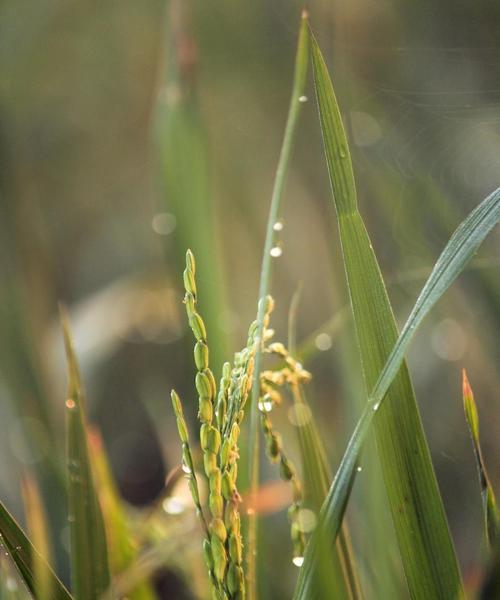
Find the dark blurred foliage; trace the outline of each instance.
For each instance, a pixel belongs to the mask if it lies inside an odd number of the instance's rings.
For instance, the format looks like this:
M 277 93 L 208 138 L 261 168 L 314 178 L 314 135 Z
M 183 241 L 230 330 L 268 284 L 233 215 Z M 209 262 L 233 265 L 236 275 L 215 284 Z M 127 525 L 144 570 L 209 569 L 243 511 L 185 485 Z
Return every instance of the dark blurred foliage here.
M 22 519 L 18 480 L 24 469 L 36 470 L 50 513 L 59 568 L 66 574 L 63 410 L 65 378 L 56 306 L 60 299 L 69 305 L 92 418 L 102 430 L 119 487 L 126 501 L 144 507 L 160 495 L 166 472 L 179 462 L 179 451 L 167 397 L 172 384 L 180 389 L 194 419 L 191 354 L 181 301 L 182 256 L 189 245 L 199 257 L 198 278 L 216 364 L 244 343 L 246 327 L 255 314 L 258 277 L 269 198 L 287 110 L 300 6 L 299 2 L 170 2 L 20 0 L 0 3 L 0 408 L 2 421 L 0 487 L 2 500 Z M 499 3 L 488 1 L 313 1 L 309 3 L 312 25 L 329 62 L 351 140 L 361 206 L 399 319 L 403 320 L 441 248 L 460 219 L 500 182 Z M 484 451 L 494 486 L 500 487 L 498 417 L 500 305 L 499 234 L 497 230 L 418 335 L 410 357 L 410 366 L 452 530 L 466 580 L 474 584 L 482 557 L 480 500 L 471 445 L 462 412 L 459 369 L 467 368 L 479 407 Z M 308 394 L 335 465 L 358 413 L 360 377 L 349 318 L 334 335 L 323 326 L 347 301 L 314 101 L 311 85 L 287 186 L 283 219 L 283 256 L 276 260 L 273 290 L 277 300 L 275 323 L 280 338 L 285 338 L 288 306 L 299 281 L 304 283 L 298 322 L 298 343 L 319 328 L 318 349 L 308 365 L 315 377 Z M 264 517 L 262 563 L 266 598 L 289 594 L 295 576 L 289 563 L 286 518 Z M 365 572 L 371 574 L 363 498 L 355 497 L 349 515 L 358 553 L 366 557 Z M 280 425 L 293 451 L 296 438 L 284 415 Z

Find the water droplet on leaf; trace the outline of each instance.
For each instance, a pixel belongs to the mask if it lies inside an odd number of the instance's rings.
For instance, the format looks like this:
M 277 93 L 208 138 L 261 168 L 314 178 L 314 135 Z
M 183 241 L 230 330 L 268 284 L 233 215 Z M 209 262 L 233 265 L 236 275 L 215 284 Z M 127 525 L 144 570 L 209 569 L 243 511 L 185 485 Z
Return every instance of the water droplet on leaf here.
M 259 401 L 258 406 L 259 410 L 262 412 L 271 412 L 273 405 L 272 401 L 268 400 L 263 400 L 265 401 Z
M 302 556 L 297 556 L 293 558 L 292 561 L 295 566 L 300 567 L 302 566 L 304 561 L 304 557 Z

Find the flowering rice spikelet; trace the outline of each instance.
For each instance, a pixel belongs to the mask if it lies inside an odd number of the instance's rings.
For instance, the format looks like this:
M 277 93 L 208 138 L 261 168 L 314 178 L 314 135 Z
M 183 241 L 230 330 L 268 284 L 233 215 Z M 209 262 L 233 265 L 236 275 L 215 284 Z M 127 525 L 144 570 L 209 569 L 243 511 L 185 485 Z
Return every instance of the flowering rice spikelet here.
M 239 438 L 246 405 L 251 391 L 256 349 L 262 344 L 264 351 L 280 355 L 285 360 L 285 367 L 279 371 L 264 371 L 261 376 L 261 396 L 259 407 L 263 404 L 269 408 L 282 401 L 278 388 L 287 384 L 308 381 L 311 376 L 288 353 L 282 344 L 268 344 L 274 333 L 269 327 L 270 315 L 274 307 L 274 301 L 270 295 L 260 300 L 258 309 L 264 309 L 264 328 L 262 342 L 257 338 L 258 326 L 255 320 L 249 327 L 245 348 L 235 354 L 233 364 L 225 362 L 218 388 L 209 364 L 209 348 L 205 324 L 197 309 L 197 290 L 195 276 L 195 257 L 188 249 L 183 277 L 185 292 L 184 302 L 190 327 L 195 338 L 194 361 L 196 368 L 195 386 L 198 396 L 199 441 L 203 456 L 203 470 L 208 483 L 208 509 L 210 516 L 205 518 L 202 507 L 190 448 L 187 429 L 178 395 L 172 390 L 172 401 L 182 448 L 183 469 L 189 479 L 190 490 L 205 533 L 203 552 L 216 600 L 245 600 L 245 579 L 243 567 L 243 547 L 239 506 L 241 499 L 237 486 L 239 451 Z M 298 515 L 302 498 L 301 486 L 294 467 L 283 452 L 279 434 L 274 432 L 267 411 L 261 413 L 262 425 L 270 458 L 280 464 L 281 476 L 292 484 L 293 502 L 288 513 L 292 524 L 292 538 L 295 558 L 303 556 L 304 536 L 298 525 Z
M 205 324 L 201 316 L 196 310 L 197 296 L 194 255 L 188 250 L 186 256 L 186 267 L 183 274 L 185 293 L 184 302 L 190 327 L 196 340 L 194 348 L 194 361 L 197 369 L 195 385 L 198 395 L 198 418 L 200 422 L 199 438 L 203 456 L 204 472 L 208 482 L 208 507 L 211 516 L 206 522 L 203 515 L 188 439 L 187 429 L 182 413 L 180 401 L 176 393 L 172 392 L 172 401 L 182 444 L 183 468 L 190 479 L 190 487 L 195 504 L 203 524 L 206 536 L 203 545 L 205 559 L 216 598 L 244 600 L 245 594 L 245 584 L 242 564 L 243 550 L 238 506 L 241 500 L 236 484 L 239 453 L 238 443 L 241 422 L 244 416 L 244 409 L 250 390 L 253 371 L 253 357 L 255 353 L 255 335 L 257 328 L 254 322 L 250 328 L 246 347 L 235 355 L 234 366 L 229 363 L 224 364 L 218 392 L 214 376 L 209 366 L 209 349 Z M 270 313 L 273 302 L 270 298 L 265 300 Z
M 266 443 L 266 452 L 269 459 L 272 463 L 280 463 L 280 478 L 290 482 L 292 489 L 292 503 L 288 511 L 288 516 L 291 523 L 291 535 L 293 547 L 293 563 L 300 565 L 304 555 L 305 543 L 305 536 L 300 524 L 300 511 L 303 499 L 302 486 L 293 463 L 288 458 L 282 448 L 281 436 L 273 427 L 269 414 L 275 405 L 281 404 L 281 396 L 279 389 L 286 385 L 293 386 L 309 382 L 311 378 L 311 374 L 303 368 L 301 364 L 294 359 L 283 344 L 275 342 L 264 347 L 264 352 L 276 355 L 285 362 L 285 366 L 279 370 L 271 371 L 262 371 L 260 379 L 260 390 L 259 408 L 261 416 L 261 424 Z

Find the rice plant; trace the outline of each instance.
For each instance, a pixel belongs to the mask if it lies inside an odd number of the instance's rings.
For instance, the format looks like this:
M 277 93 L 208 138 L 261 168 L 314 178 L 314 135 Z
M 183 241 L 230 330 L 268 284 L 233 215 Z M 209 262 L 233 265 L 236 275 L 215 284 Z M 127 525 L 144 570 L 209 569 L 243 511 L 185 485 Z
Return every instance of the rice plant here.
M 180 443 L 180 469 L 187 482 L 198 524 L 195 534 L 196 553 L 204 558 L 206 569 L 202 597 L 224 600 L 254 600 L 259 597 L 258 538 L 261 440 L 268 458 L 290 490 L 288 511 L 290 560 L 298 568 L 294 599 L 370 597 L 363 588 L 358 557 L 351 547 L 349 529 L 344 517 L 368 435 L 373 431 L 409 595 L 421 600 L 463 598 L 464 587 L 405 358 L 410 344 L 420 324 L 463 270 L 500 218 L 500 188 L 492 192 L 458 225 L 436 262 L 403 327 L 399 333 L 379 266 L 358 203 L 347 137 L 327 66 L 304 13 L 301 20 L 290 107 L 271 200 L 256 306 L 256 319 L 250 324 L 244 346 L 215 373 L 211 366 L 212 337 L 199 310 L 198 271 L 194 253 L 187 249 L 183 277 L 185 314 L 193 337 L 193 355 L 196 372 L 192 390 L 198 396 L 196 434 L 185 414 L 192 401 L 171 390 L 171 401 Z M 314 375 L 298 359 L 293 334 L 287 344 L 277 341 L 270 321 L 277 308 L 271 292 L 271 270 L 284 188 L 311 63 L 326 161 L 337 218 L 345 272 L 365 383 L 365 405 L 334 476 L 315 420 L 314 399 L 309 403 L 304 392 Z M 66 414 L 68 519 L 70 539 L 71 585 L 65 586 L 50 565 L 50 540 L 40 490 L 28 474 L 23 485 L 29 536 L 21 529 L 4 505 L 0 504 L 0 545 L 5 549 L 0 590 L 5 598 L 30 597 L 42 600 L 96 600 L 128 597 L 132 600 L 150 600 L 157 597 L 151 575 L 181 553 L 188 525 L 180 520 L 169 529 L 156 529 L 147 518 L 138 524 L 123 510 L 99 435 L 87 424 L 85 396 L 66 310 L 61 307 L 61 324 L 68 368 L 68 390 L 64 405 Z M 498 509 L 480 444 L 478 411 L 464 370 L 463 401 L 478 469 L 488 549 L 488 571 L 478 595 L 493 599 L 500 586 Z M 295 465 L 290 456 L 288 441 L 278 430 L 274 416 L 291 396 L 297 420 L 301 465 Z M 12 570 L 23 583 L 23 596 L 5 584 Z M 241 466 L 242 444 L 246 445 L 248 464 Z

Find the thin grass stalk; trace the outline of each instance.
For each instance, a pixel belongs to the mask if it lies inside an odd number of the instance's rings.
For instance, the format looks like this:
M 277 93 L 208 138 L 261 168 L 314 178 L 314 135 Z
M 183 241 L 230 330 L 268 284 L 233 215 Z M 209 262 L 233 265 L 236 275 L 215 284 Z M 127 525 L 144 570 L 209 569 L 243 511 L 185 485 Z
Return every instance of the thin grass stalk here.
M 259 291 L 259 299 L 265 298 L 269 292 L 271 272 L 271 250 L 273 246 L 275 233 L 273 227 L 279 216 L 281 201 L 289 165 L 299 116 L 301 111 L 302 103 L 300 99 L 304 94 L 307 73 L 309 41 L 307 22 L 308 16 L 305 10 L 302 15 L 295 65 L 293 88 L 281 151 L 275 178 L 267 226 L 261 269 Z M 258 314 L 257 345 L 251 397 L 249 445 L 250 450 L 249 465 L 250 504 L 254 505 L 259 483 L 259 426 L 260 416 L 258 406 L 260 390 L 260 378 L 262 355 L 262 340 L 264 325 L 264 303 L 260 302 Z M 257 557 L 257 517 L 255 511 L 250 511 L 248 518 L 248 537 L 247 564 L 248 596 L 249 600 L 257 600 L 257 575 L 256 571 Z

